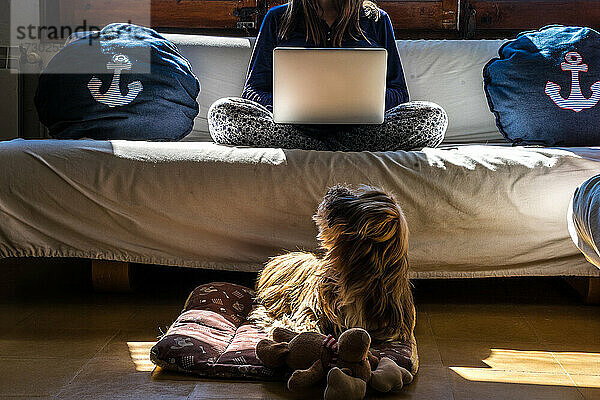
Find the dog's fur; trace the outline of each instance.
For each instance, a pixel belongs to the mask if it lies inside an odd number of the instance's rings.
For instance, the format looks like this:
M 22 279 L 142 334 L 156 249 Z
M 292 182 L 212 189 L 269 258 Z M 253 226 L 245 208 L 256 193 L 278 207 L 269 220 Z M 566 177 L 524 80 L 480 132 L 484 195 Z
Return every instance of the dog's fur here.
M 259 274 L 256 290 L 258 306 L 251 312 L 250 319 L 268 330 L 280 325 L 298 332 L 311 331 L 338 335 L 348 328 L 357 327 L 366 329 L 375 341 L 406 340 L 412 339 L 415 323 L 415 310 L 408 275 L 407 249 L 408 245 L 408 226 L 402 211 L 393 197 L 381 189 L 365 186 L 354 189 L 344 186 L 336 186 L 329 189 L 313 218 L 319 230 L 318 238 L 321 246 L 320 253 L 292 252 L 272 259 Z

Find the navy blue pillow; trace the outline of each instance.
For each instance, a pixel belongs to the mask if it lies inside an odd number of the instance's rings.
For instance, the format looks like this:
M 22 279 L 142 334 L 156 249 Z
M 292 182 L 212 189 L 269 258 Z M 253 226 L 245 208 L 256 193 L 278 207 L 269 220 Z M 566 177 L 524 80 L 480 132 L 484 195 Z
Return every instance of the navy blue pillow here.
M 515 40 L 506 43 L 499 50 L 499 58 L 494 58 L 484 67 L 483 74 L 486 93 L 490 110 L 495 113 L 497 126 L 506 139 L 516 144 L 529 144 L 551 146 L 589 146 L 600 145 L 600 34 L 591 28 L 553 25 L 538 30 L 519 34 Z
M 194 119 L 200 110 L 196 99 L 201 89 L 189 62 L 178 50 L 175 45 L 153 30 L 144 27 L 128 24 L 111 24 L 99 32 L 86 34 L 66 45 L 51 61 L 40 77 L 35 102 L 41 122 L 49 128 L 51 136 L 62 139 L 72 139 L 79 138 L 171 141 L 181 139 L 191 131 Z

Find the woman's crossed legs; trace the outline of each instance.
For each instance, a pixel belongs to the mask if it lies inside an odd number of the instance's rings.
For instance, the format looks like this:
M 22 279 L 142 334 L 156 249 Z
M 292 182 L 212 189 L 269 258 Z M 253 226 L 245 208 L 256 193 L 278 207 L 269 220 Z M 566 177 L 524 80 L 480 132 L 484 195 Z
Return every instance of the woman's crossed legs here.
M 208 113 L 208 123 L 211 136 L 216 143 L 239 146 L 264 147 L 295 149 L 340 151 L 384 151 L 409 150 L 417 148 L 438 146 L 443 139 L 448 123 L 447 115 L 441 107 L 431 102 L 416 101 L 401 104 L 384 112 L 384 124 L 331 125 L 331 130 L 320 132 L 307 125 L 287 124 L 278 124 L 274 122 L 272 112 L 259 103 L 239 97 L 227 97 L 218 100 L 210 106 Z

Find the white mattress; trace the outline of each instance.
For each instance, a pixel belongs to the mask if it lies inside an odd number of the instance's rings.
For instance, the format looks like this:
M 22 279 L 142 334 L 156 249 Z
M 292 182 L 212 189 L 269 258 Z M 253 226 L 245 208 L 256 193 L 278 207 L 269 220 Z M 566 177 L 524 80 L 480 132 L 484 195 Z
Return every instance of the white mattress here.
M 34 141 L 16 140 L 0 144 L 0 257 L 45 256 L 77 257 L 232 270 L 257 271 L 268 258 L 287 250 L 316 248 L 315 231 L 311 216 L 328 186 L 339 183 L 380 185 L 395 193 L 405 212 L 411 229 L 409 258 L 413 277 L 428 278 L 539 275 L 577 275 L 600 276 L 599 270 L 587 262 L 570 239 L 567 227 L 567 208 L 575 187 L 600 171 L 600 149 L 551 149 L 491 146 L 462 146 L 444 149 L 426 149 L 420 152 L 354 153 L 224 147 L 210 143 L 160 143 L 113 141 Z

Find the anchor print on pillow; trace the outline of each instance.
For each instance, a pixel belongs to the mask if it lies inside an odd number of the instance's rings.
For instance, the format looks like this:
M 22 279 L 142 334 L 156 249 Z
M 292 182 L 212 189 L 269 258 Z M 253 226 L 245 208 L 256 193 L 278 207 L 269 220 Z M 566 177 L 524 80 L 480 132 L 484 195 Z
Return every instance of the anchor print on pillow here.
M 498 56 L 490 60 L 483 69 L 484 87 L 490 111 L 494 114 L 499 132 L 514 145 L 528 145 L 560 147 L 575 147 L 600 146 L 600 45 L 600 33 L 588 27 L 552 25 L 537 30 L 522 32 L 513 40 L 505 42 L 498 50 Z
M 565 54 L 565 61 L 561 65 L 562 71 L 571 71 L 571 91 L 569 97 L 565 100 L 560 94 L 561 87 L 554 82 L 548 81 L 545 88 L 545 92 L 558 107 L 578 112 L 596 106 L 600 100 L 600 81 L 595 82 L 591 87 L 592 95 L 589 99 L 583 95 L 579 78 L 579 74 L 583 72 L 588 72 L 588 65 L 583 62 L 583 58 L 578 52 L 572 51 Z
M 190 64 L 174 43 L 152 29 L 132 24 L 115 23 L 108 25 L 96 34 L 87 33 L 66 44 L 49 62 L 40 75 L 34 100 L 40 121 L 49 129 L 50 136 L 59 139 L 132 140 L 155 141 L 178 141 L 191 131 L 199 109 L 197 101 L 200 86 Z
M 88 84 L 88 88 L 95 100 L 110 107 L 124 106 L 131 103 L 143 90 L 143 84 L 139 81 L 135 81 L 128 84 L 128 92 L 123 96 L 120 86 L 121 74 L 123 70 L 130 70 L 132 67 L 132 63 L 126 55 L 120 54 L 115 54 L 107 65 L 107 70 L 113 70 L 113 78 L 110 86 L 107 92 L 103 94 L 99 91 L 103 82 L 98 77 L 93 77 Z

